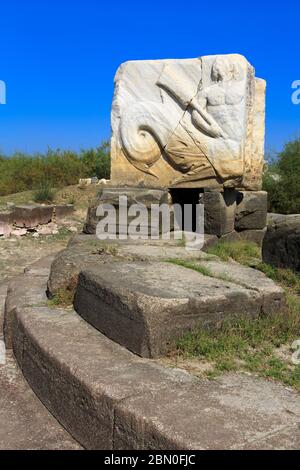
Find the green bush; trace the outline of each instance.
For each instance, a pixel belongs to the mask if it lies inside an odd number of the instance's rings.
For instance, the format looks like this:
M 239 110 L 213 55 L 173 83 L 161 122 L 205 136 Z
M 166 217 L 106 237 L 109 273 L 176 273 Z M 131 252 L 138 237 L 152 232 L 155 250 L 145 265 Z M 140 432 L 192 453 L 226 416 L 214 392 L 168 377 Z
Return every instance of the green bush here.
M 40 186 L 34 193 L 34 194 L 33 198 L 35 202 L 40 203 L 52 203 L 55 197 L 55 193 L 51 186 L 48 182 L 43 182 Z
M 0 196 L 3 196 L 28 190 L 39 190 L 43 186 L 46 178 L 48 186 L 57 188 L 78 183 L 79 178 L 95 177 L 108 179 L 110 175 L 110 163 L 109 142 L 104 142 L 99 148 L 93 149 L 83 150 L 77 153 L 72 151 L 53 150 L 49 149 L 45 154 L 39 154 L 29 155 L 21 153 L 16 153 L 10 157 L 0 155 Z
M 286 144 L 282 152 L 279 153 L 277 158 L 270 164 L 268 170 L 264 173 L 263 188 L 268 192 L 269 204 L 269 211 L 287 214 L 300 213 L 300 139 L 297 139 Z

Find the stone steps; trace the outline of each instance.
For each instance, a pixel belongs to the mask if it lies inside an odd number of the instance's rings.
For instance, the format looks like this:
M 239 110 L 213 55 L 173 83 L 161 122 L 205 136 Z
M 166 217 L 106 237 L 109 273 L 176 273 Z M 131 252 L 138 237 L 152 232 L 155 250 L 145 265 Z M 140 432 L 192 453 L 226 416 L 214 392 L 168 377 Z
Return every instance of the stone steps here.
M 165 262 L 111 262 L 80 272 L 74 306 L 77 312 L 88 322 L 107 336 L 133 352 L 143 357 L 156 358 L 164 355 L 170 347 L 182 334 L 198 327 L 217 327 L 223 320 L 231 317 L 244 315 L 254 318 L 261 314 L 272 313 L 285 308 L 284 292 L 262 274 L 263 279 L 270 291 L 267 298 L 262 290 L 246 287 L 237 281 L 232 274 L 232 281 L 206 275 L 191 269 Z M 198 262 L 200 268 L 203 262 Z M 249 274 L 246 267 L 247 278 Z
M 284 291 L 261 272 L 234 262 L 222 262 L 219 258 L 208 255 L 200 251 L 190 251 L 169 241 L 136 243 L 129 241 L 116 240 L 110 246 L 86 235 L 74 239 L 66 249 L 58 255 L 52 265 L 48 286 L 49 294 L 54 295 L 57 290 L 77 286 L 74 305 L 76 311 L 90 324 L 107 336 L 141 357 L 156 358 L 164 355 L 183 333 L 198 327 L 211 328 L 218 327 L 223 320 L 235 316 L 245 316 L 253 318 L 284 311 L 286 304 Z
M 151 360 L 140 358 L 106 337 L 89 325 L 71 309 L 54 309 L 40 300 L 46 290 L 47 264 L 49 274 L 50 262 L 46 260 L 41 271 L 36 267 L 14 281 L 8 292 L 6 315 L 6 336 L 11 341 L 18 364 L 31 387 L 46 406 L 68 431 L 87 449 L 260 449 L 274 448 L 295 449 L 299 447 L 300 398 L 297 393 L 280 385 L 244 374 L 229 374 L 216 381 L 200 380 L 183 371 L 166 368 Z M 22 292 L 25 288 L 30 291 L 23 300 Z
M 12 351 L 6 351 L 5 364 L 0 364 L 0 450 L 78 450 L 82 448 L 61 426 L 38 399 L 26 381 L 14 358 Z M 7 282 L 0 284 L 0 341 L 3 340 L 2 322 L 3 318 L 5 300 L 7 293 Z M 24 292 L 19 291 L 19 294 L 24 295 Z

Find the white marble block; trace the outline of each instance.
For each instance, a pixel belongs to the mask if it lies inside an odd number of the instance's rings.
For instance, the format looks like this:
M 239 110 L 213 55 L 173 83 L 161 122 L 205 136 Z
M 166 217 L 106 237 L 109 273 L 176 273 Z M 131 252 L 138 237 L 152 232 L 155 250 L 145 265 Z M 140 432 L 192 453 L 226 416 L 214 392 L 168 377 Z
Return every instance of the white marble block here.
M 124 185 L 153 187 L 212 188 L 221 189 L 225 187 L 253 190 L 260 190 L 264 155 L 265 81 L 255 78 L 255 70 L 243 56 L 236 54 L 208 56 L 193 59 L 175 60 L 133 61 L 122 64 L 115 77 L 115 92 L 112 109 L 112 184 L 120 186 Z

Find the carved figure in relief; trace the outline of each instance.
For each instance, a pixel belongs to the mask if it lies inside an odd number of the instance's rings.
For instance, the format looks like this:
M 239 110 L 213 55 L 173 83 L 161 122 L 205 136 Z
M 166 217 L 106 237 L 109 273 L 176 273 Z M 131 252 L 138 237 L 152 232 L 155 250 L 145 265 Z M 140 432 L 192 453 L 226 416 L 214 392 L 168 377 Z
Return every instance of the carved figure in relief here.
M 191 88 L 183 75 L 182 78 L 175 64 L 166 65 L 156 85 L 167 92 L 182 107 L 182 116 L 175 128 L 164 108 L 164 103 L 157 103 L 148 101 L 135 104 L 121 119 L 120 136 L 122 147 L 127 158 L 137 169 L 156 176 L 151 167 L 164 155 L 171 166 L 184 174 L 175 184 L 185 181 L 191 181 L 216 177 L 216 169 L 208 149 L 220 150 L 220 154 L 230 154 L 233 159 L 241 158 L 241 151 L 244 138 L 244 121 L 241 106 L 245 97 L 245 73 L 238 64 L 225 57 L 218 57 L 212 65 L 210 86 L 202 87 L 202 77 L 199 77 L 199 85 L 196 94 L 191 95 Z

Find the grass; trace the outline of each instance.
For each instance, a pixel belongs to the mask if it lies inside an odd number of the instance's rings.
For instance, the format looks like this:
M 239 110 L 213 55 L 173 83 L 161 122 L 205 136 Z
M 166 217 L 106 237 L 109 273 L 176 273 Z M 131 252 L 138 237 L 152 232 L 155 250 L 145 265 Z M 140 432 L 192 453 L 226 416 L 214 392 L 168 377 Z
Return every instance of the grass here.
M 218 256 L 221 260 L 226 261 L 232 259 L 242 264 L 247 265 L 251 265 L 261 258 L 261 254 L 260 249 L 256 244 L 249 242 L 245 241 L 241 241 L 231 242 L 220 241 L 213 246 L 207 249 L 207 253 L 213 255 Z
M 205 375 L 209 378 L 213 378 L 225 371 L 231 371 L 242 370 L 254 373 L 260 376 L 276 379 L 300 391 L 300 366 L 294 366 L 289 360 L 293 352 L 288 348 L 287 357 L 281 358 L 279 354 L 281 347 L 287 344 L 291 344 L 294 340 L 299 338 L 300 326 L 300 298 L 296 304 L 293 298 L 287 314 L 279 314 L 268 317 L 260 317 L 256 319 L 251 319 L 243 317 L 223 323 L 218 330 L 199 330 L 185 334 L 179 341 L 177 345 L 177 354 L 186 358 L 195 357 L 203 361 L 210 361 L 214 366 Z
M 208 268 L 205 267 L 200 264 L 194 262 L 181 259 L 173 258 L 171 258 L 166 260 L 166 262 L 180 266 L 190 269 L 191 269 L 200 273 L 203 275 L 210 277 L 215 277 Z
M 118 248 L 115 246 L 111 244 L 106 244 L 104 243 L 99 249 L 99 247 L 95 249 L 92 253 L 97 255 L 101 255 L 106 254 L 113 256 L 117 256 L 118 254 Z
M 253 319 L 245 317 L 235 318 L 224 322 L 219 328 L 210 330 L 200 329 L 187 333 L 179 340 L 171 356 L 175 353 L 176 359 L 195 359 L 210 366 L 202 372 L 207 378 L 213 378 L 227 371 L 247 371 L 266 378 L 271 378 L 293 387 L 300 391 L 300 365 L 294 365 L 291 360 L 293 351 L 290 347 L 294 341 L 300 338 L 300 276 L 288 269 L 280 269 L 258 262 L 260 258 L 260 250 L 256 245 L 246 242 L 220 242 L 209 250 L 210 254 L 218 256 L 225 261 L 232 259 L 248 266 L 255 262 L 257 268 L 280 285 L 286 290 L 288 306 L 287 311 L 268 316 L 263 316 Z M 171 259 L 166 261 L 197 271 L 206 276 L 215 277 L 205 266 L 189 260 Z
M 45 183 L 41 183 L 40 187 L 34 192 L 33 197 L 34 202 L 39 203 L 51 203 L 54 201 L 55 197 L 55 192 L 51 186 L 48 182 L 43 182 Z
M 53 307 L 69 307 L 73 305 L 75 293 L 76 291 L 78 280 L 78 276 L 74 275 L 70 280 L 67 287 L 58 289 L 55 293 L 55 294 L 50 300 L 49 298 L 48 304 Z
M 195 271 L 203 275 L 228 282 L 236 282 L 224 273 L 225 274 L 213 274 L 208 267 L 201 265 L 198 260 L 194 262 L 182 259 L 176 258 L 171 258 L 166 260 L 166 262 L 187 268 Z M 209 259 L 206 260 L 209 261 Z
M 72 305 L 73 303 L 74 297 L 74 293 L 66 289 L 59 289 L 53 298 L 48 301 L 49 305 L 55 307 L 59 306 L 62 307 L 67 307 Z
M 276 268 L 265 263 L 261 263 L 256 267 L 274 281 L 280 284 L 285 288 L 292 289 L 295 293 L 300 295 L 300 275 L 296 273 L 289 269 Z
M 178 247 L 185 248 L 187 243 L 186 237 L 183 231 L 181 239 L 177 240 L 177 243 L 176 244 Z

